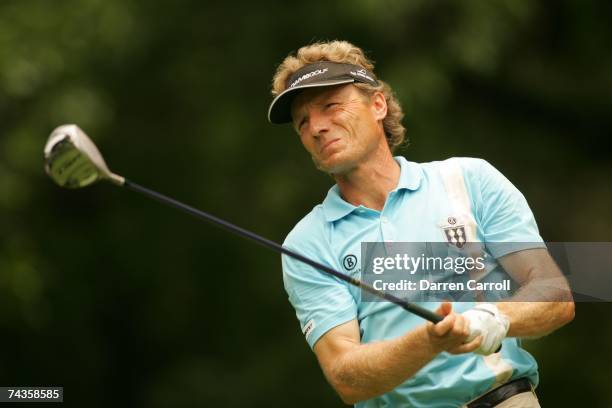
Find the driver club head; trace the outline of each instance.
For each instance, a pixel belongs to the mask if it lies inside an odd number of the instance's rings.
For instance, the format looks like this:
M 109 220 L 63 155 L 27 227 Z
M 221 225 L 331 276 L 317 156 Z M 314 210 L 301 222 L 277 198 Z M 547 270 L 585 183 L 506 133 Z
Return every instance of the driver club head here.
M 103 179 L 108 180 L 119 185 L 124 185 L 124 178 L 110 171 L 98 149 L 88 136 L 74 123 L 57 127 L 50 135 L 44 149 L 45 169 L 47 173 L 59 186 L 67 188 L 82 188 Z

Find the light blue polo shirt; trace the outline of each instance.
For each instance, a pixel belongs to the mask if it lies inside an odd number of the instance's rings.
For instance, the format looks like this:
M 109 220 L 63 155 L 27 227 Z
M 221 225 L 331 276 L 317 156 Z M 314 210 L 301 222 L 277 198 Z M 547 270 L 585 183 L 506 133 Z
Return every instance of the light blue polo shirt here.
M 446 242 L 440 222 L 454 215 L 439 169 L 440 162 L 420 163 L 409 162 L 404 157 L 394 157 L 402 169 L 397 187 L 389 193 L 382 211 L 352 205 L 342 199 L 337 184 L 331 188 L 322 204 L 318 205 L 296 225 L 286 238 L 284 246 L 353 277 L 360 278 L 361 243 L 390 241 L 399 242 Z M 284 255 L 282 259 L 284 285 L 308 343 L 312 347 L 322 335 L 334 327 L 354 319 L 358 319 L 362 343 L 395 338 L 424 323 L 422 319 L 389 302 L 361 302 L 360 290 L 334 277 L 318 271 L 310 266 Z M 484 243 L 516 242 L 533 243 L 530 247 L 544 247 L 532 213 L 523 195 L 498 171 L 485 160 L 471 158 L 458 158 L 471 206 L 473 216 L 477 224 L 477 240 Z M 447 407 L 460 406 L 487 391 L 495 382 L 495 373 L 482 356 L 471 353 L 455 355 L 443 352 L 416 374 L 392 391 L 379 397 L 356 404 L 357 407 L 405 406 L 414 407 Z M 531 355 L 520 347 L 520 340 L 508 337 L 503 343 L 501 359 L 511 366 L 511 379 L 528 377 L 534 385 L 538 383 L 537 363 Z M 512 247 L 504 246 L 502 250 L 485 248 L 495 264 L 492 269 L 502 268 L 493 260 L 513 251 Z M 462 302 L 452 305 L 457 313 L 473 307 L 474 303 Z M 431 310 L 438 309 L 438 302 L 422 302 L 421 305 Z

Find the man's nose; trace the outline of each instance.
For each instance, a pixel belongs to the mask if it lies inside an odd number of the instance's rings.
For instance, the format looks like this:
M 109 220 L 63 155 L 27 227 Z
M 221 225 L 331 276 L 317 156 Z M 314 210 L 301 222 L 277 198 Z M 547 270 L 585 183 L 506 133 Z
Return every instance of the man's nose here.
M 322 112 L 311 112 L 309 120 L 310 129 L 312 133 L 315 137 L 319 136 L 329 131 L 329 118 Z

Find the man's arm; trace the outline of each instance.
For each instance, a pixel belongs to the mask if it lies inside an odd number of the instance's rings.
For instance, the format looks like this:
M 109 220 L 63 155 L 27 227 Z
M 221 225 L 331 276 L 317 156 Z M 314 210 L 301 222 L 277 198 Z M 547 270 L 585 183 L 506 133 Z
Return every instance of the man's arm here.
M 539 248 L 520 251 L 502 257 L 498 260 L 502 266 L 521 286 L 511 302 L 503 302 L 497 303 L 499 310 L 510 319 L 508 337 L 540 337 L 548 334 L 566 324 L 574 318 L 574 304 L 569 287 L 565 278 L 545 248 Z
M 471 352 L 479 347 L 482 340 L 480 336 L 468 343 L 464 343 L 469 333 L 468 321 L 461 316 L 452 312 L 450 303 L 444 302 L 437 312 L 446 317 L 436 325 L 430 323 L 420 326 L 397 338 L 365 344 L 361 344 L 357 320 L 352 320 L 330 330 L 319 339 L 314 347 L 314 351 L 326 377 L 345 403 L 351 404 L 378 396 L 390 391 L 412 376 L 441 352 L 446 351 L 455 354 Z

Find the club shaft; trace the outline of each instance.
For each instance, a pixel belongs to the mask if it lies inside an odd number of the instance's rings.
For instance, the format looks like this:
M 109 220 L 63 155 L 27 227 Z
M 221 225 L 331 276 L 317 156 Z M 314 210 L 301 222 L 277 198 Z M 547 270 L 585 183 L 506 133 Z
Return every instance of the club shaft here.
M 289 256 L 313 267 L 318 270 L 334 276 L 343 281 L 360 288 L 374 295 L 393 303 L 414 314 L 434 323 L 441 321 L 443 317 L 418 305 L 403 300 L 388 293 L 377 290 L 372 286 L 304 256 L 266 238 L 212 215 L 185 204 L 152 190 L 125 179 L 123 186 L 127 188 L 152 198 L 162 203 L 178 209 L 194 216 L 202 220 L 207 221 L 241 236 L 256 242 L 266 247 L 275 251 Z

